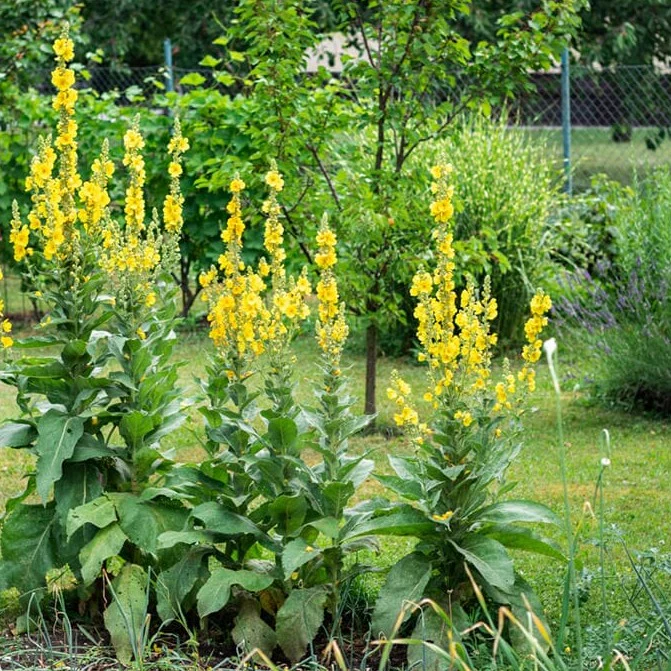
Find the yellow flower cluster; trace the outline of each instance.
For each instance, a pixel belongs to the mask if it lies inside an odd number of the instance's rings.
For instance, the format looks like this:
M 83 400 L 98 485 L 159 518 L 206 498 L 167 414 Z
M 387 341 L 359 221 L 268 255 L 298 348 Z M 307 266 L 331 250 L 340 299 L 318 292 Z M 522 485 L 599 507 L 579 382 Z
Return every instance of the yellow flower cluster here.
M 125 226 L 113 220 L 109 212 L 110 200 L 107 184 L 115 171 L 107 141 L 103 142 L 101 154 L 92 164 L 90 180 L 83 182 L 77 170 L 77 124 L 74 118 L 77 95 L 74 70 L 67 64 L 74 58 L 74 45 L 66 29 L 52 46 L 57 62 L 51 78 L 56 90 L 52 105 L 58 112 L 57 135 L 53 145 L 50 138 L 40 141 L 37 154 L 32 161 L 25 189 L 31 193 L 32 207 L 26 224 L 22 223 L 18 208 L 14 205 L 10 236 L 16 261 L 22 261 L 32 255 L 31 234 L 36 236 L 44 259 L 70 269 L 79 268 L 88 251 L 92 250 L 100 268 L 109 274 L 116 293 L 150 307 L 157 301 L 153 285 L 164 250 L 173 249 L 182 226 L 182 199 L 178 180 L 181 169 L 181 158 L 189 143 L 182 136 L 178 120 L 169 146 L 171 186 L 164 210 L 166 235 L 161 233 L 156 212 L 149 227 L 145 226 L 144 188 L 146 179 L 145 163 L 141 152 L 145 144 L 137 118 L 124 137 L 125 154 L 123 162 L 129 171 L 130 179 L 124 203 Z
M 75 72 L 68 65 L 74 58 L 74 45 L 66 31 L 54 43 L 53 48 L 56 59 L 56 68 L 52 74 L 52 82 L 58 91 L 52 104 L 59 113 L 56 138 L 54 144 L 59 153 L 60 211 L 63 216 L 63 222 L 53 222 L 63 226 L 63 242 L 70 243 L 74 233 L 73 226 L 77 218 L 75 199 L 76 190 L 83 184 L 77 170 L 77 140 L 78 126 L 74 116 L 77 93 L 74 88 Z M 54 241 L 53 247 L 60 247 L 60 242 Z M 47 240 L 49 231 L 45 230 L 43 234 Z M 58 225 L 54 231 L 54 236 L 58 235 Z
M 168 150 L 171 160 L 168 171 L 171 178 L 169 194 L 165 198 L 163 208 L 163 218 L 165 230 L 174 235 L 180 234 L 183 224 L 183 207 L 184 199 L 181 192 L 179 179 L 183 172 L 182 163 L 182 156 L 189 148 L 189 141 L 182 135 L 180 121 L 176 118 L 174 128 L 174 133 L 168 145 Z
M 279 219 L 280 210 L 278 195 L 284 187 L 284 181 L 274 161 L 264 179 L 270 190 L 269 198 L 263 204 L 262 211 L 267 215 L 264 233 L 264 246 L 269 255 L 270 265 L 262 258 L 259 264 L 259 272 L 263 277 L 270 275 L 272 291 L 269 300 L 271 315 L 269 330 L 270 351 L 279 361 L 291 339 L 297 324 L 309 316 L 309 308 L 305 301 L 311 290 L 306 266 L 297 280 L 292 277 L 287 283 L 285 265 L 286 253 L 284 249 L 284 229 Z
M 32 208 L 28 218 L 29 228 L 21 224 L 18 214 L 14 213 L 10 238 L 14 248 L 14 259 L 20 261 L 31 255 L 32 249 L 29 244 L 30 230 L 35 231 L 41 243 L 45 260 L 50 261 L 60 253 L 65 257 L 72 252 L 71 247 L 78 235 L 74 227 L 78 215 L 75 200 L 76 193 L 83 183 L 77 171 L 77 140 L 78 126 L 74 115 L 77 92 L 74 88 L 75 74 L 69 63 L 74 57 L 74 46 L 66 31 L 53 44 L 56 62 L 56 67 L 52 73 L 52 82 L 57 91 L 53 100 L 53 107 L 58 112 L 57 135 L 52 147 L 50 138 L 40 142 L 37 155 L 31 160 L 30 174 L 26 179 L 26 190 L 31 193 Z M 58 161 L 58 173 L 54 172 Z
M 126 190 L 124 207 L 125 223 L 123 227 L 109 216 L 105 216 L 105 221 L 102 230 L 102 246 L 100 266 L 111 276 L 116 293 L 124 300 L 138 301 L 150 307 L 156 302 L 156 296 L 152 287 L 155 274 L 161 261 L 161 246 L 162 242 L 157 213 L 153 212 L 153 217 L 149 226 L 145 226 L 145 211 L 144 188 L 146 177 L 145 162 L 141 152 L 145 145 L 145 141 L 139 131 L 139 120 L 137 116 L 124 136 L 125 152 L 123 162 L 129 172 L 129 183 Z M 98 160 L 98 170 L 94 172 L 94 179 L 104 180 L 109 173 L 108 160 L 104 152 Z
M 502 378 L 494 384 L 493 393 L 491 376 L 492 348 L 497 342 L 497 335 L 491 332 L 491 323 L 497 316 L 498 308 L 496 300 L 492 297 L 489 278 L 485 279 L 482 289 L 478 289 L 471 280 L 458 297 L 454 277 L 455 271 L 453 237 L 449 224 L 455 210 L 452 203 L 453 187 L 448 183 L 453 168 L 445 163 L 430 169 L 434 180 L 430 189 L 434 197 L 430 209 L 436 225 L 432 234 L 435 242 L 436 266 L 432 274 L 422 268 L 413 279 L 410 292 L 418 301 L 414 314 L 418 321 L 417 333 L 421 348 L 419 359 L 428 363 L 429 387 L 423 398 L 435 407 L 458 408 L 451 416 L 466 428 L 473 424 L 481 408 L 492 407 L 495 412 L 513 409 L 513 402 L 520 402 L 517 381 L 525 382 L 527 391 L 535 390 L 535 372 L 532 366 L 539 360 L 542 344 L 539 335 L 548 322 L 546 315 L 552 305 L 549 296 L 540 291 L 531 301 L 532 316 L 525 325 L 526 343 L 522 355 L 525 365 L 515 378 L 505 360 Z M 389 398 L 395 401 L 399 410 L 393 417 L 399 426 L 416 425 L 420 422 L 415 411 L 408 403 L 409 387 L 395 374 L 388 392 Z M 485 406 L 492 397 L 492 406 Z
M 88 234 L 94 236 L 99 233 L 101 222 L 110 203 L 110 199 L 107 189 L 107 185 L 115 170 L 114 164 L 109 157 L 109 143 L 104 139 L 100 156 L 93 162 L 91 179 L 83 183 L 79 195 L 82 205 L 78 216 Z
M 11 336 L 12 329 L 12 325 L 10 321 L 4 317 L 4 301 L 0 298 L 0 344 L 4 350 L 13 346 L 14 342 Z M 0 282 L 3 278 L 3 274 L 0 269 Z
M 393 371 L 389 388 L 387 390 L 387 397 L 395 403 L 396 407 L 396 411 L 393 417 L 397 426 L 407 428 L 414 442 L 421 444 L 426 436 L 430 433 L 427 425 L 419 422 L 419 415 L 416 409 L 409 401 L 412 397 L 412 391 L 411 386 L 398 375 L 397 371 Z
M 542 331 L 548 323 L 548 319 L 546 315 L 552 307 L 551 297 L 540 290 L 534 296 L 531 301 L 530 307 L 532 317 L 525 323 L 525 335 L 527 342 L 522 351 L 522 357 L 525 362 L 525 364 L 518 374 L 518 378 L 522 382 L 526 381 L 529 391 L 532 392 L 535 390 L 535 371 L 531 366 L 540 360 L 542 345 L 542 341 L 539 337 Z
M 332 267 L 337 263 L 335 248 L 337 242 L 335 233 L 329 228 L 326 215 L 324 215 L 316 238 L 318 250 L 314 260 L 320 269 L 320 279 L 316 287 L 319 304 L 318 320 L 316 326 L 316 333 L 317 341 L 327 360 L 331 372 L 337 375 L 340 371 L 340 361 L 343 347 L 349 333 L 349 329 L 345 317 L 345 304 L 339 301 L 337 281 Z
M 228 218 L 226 227 L 221 236 L 226 246 L 226 252 L 219 257 L 219 266 L 224 275 L 219 282 L 217 268 L 212 268 L 200 276 L 200 284 L 205 290 L 202 297 L 209 303 L 210 336 L 222 357 L 239 377 L 244 375 L 245 365 L 251 357 L 257 356 L 265 351 L 265 342 L 268 338 L 268 328 L 271 322 L 271 315 L 261 295 L 267 286 L 260 275 L 246 266 L 241 257 L 242 237 L 245 227 L 242 217 L 242 206 L 240 194 L 246 186 L 237 175 L 229 185 L 233 195 L 227 206 Z
M 213 267 L 201 274 L 199 281 L 204 290 L 203 299 L 209 302 L 210 335 L 221 355 L 230 364 L 232 375 L 245 376 L 247 363 L 264 352 L 280 359 L 285 352 L 297 324 L 309 315 L 309 309 L 305 301 L 311 290 L 306 268 L 298 278 L 287 278 L 285 269 L 284 230 L 279 218 L 281 210 L 277 198 L 285 183 L 274 163 L 264 179 L 271 192 L 261 208 L 266 215 L 264 245 L 271 263 L 261 258 L 257 271 L 245 265 L 241 257 L 245 226 L 242 214 L 241 194 L 246 185 L 238 175 L 230 183 L 232 197 L 227 206 L 229 217 L 221 237 L 226 246 L 225 253 L 219 257 L 219 269 Z M 270 280 L 270 287 L 265 283 L 268 276 Z
M 489 324 L 497 315 L 496 301 L 491 296 L 487 282 L 481 298 L 472 283 L 462 293 L 458 303 L 454 277 L 455 272 L 453 237 L 449 224 L 454 211 L 452 204 L 453 189 L 448 180 L 453 168 L 448 164 L 435 166 L 431 172 L 435 179 L 431 188 L 436 197 L 431 206 L 431 211 L 437 225 L 432 234 L 435 241 L 437 262 L 433 275 L 421 269 L 414 278 L 409 292 L 419 300 L 414 314 L 418 321 L 417 333 L 422 349 L 419 358 L 429 363 L 431 386 L 425 397 L 438 407 L 438 397 L 453 386 L 458 391 L 474 391 L 485 388 L 489 376 L 490 348 L 496 341 L 496 336 L 489 333 Z

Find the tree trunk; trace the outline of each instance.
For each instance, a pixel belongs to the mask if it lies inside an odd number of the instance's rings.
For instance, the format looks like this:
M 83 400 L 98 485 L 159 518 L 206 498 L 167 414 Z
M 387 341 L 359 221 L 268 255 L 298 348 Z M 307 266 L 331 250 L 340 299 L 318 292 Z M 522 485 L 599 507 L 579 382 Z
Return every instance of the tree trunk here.
M 377 326 L 372 323 L 367 327 L 366 334 L 366 371 L 365 394 L 365 415 L 376 415 L 376 379 L 377 357 L 378 348 L 377 343 Z M 374 419 L 369 426 L 374 429 Z

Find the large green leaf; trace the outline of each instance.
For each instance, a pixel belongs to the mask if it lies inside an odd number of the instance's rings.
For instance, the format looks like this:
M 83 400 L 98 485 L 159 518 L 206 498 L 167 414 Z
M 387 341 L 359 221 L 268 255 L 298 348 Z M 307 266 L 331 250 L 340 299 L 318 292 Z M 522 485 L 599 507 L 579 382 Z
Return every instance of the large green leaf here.
M 279 417 L 270 420 L 268 425 L 267 434 L 269 440 L 274 448 L 281 453 L 285 454 L 290 452 L 296 447 L 298 435 L 298 430 L 295 422 L 289 418 L 283 417 Z
M 147 575 L 142 567 L 132 564 L 125 564 L 112 584 L 111 603 L 104 613 L 104 622 L 111 639 L 117 657 L 122 664 L 127 665 L 131 662 L 135 652 L 144 653 L 143 638 L 147 615 L 147 592 L 148 582 Z
M 0 447 L 11 447 L 13 448 L 27 446 L 32 444 L 38 435 L 34 425 L 23 423 L 15 423 L 11 422 L 0 425 Z
M 54 505 L 52 501 L 46 506 L 20 504 L 4 519 L 0 541 L 0 550 L 2 557 L 0 564 L 0 591 L 10 587 L 17 587 L 22 594 L 44 585 L 46 572 L 62 565 L 58 538 L 55 532 L 56 522 Z
M 259 535 L 262 533 L 255 524 L 246 518 L 230 511 L 215 502 L 208 502 L 195 507 L 191 514 L 195 518 L 203 523 L 206 530 L 215 532 L 222 535 L 231 536 L 242 534 L 248 534 Z
M 374 477 L 386 488 L 407 500 L 414 501 L 421 499 L 423 494 L 421 483 L 417 480 L 407 480 L 398 476 L 377 474 Z
M 122 436 L 127 442 L 129 446 L 135 448 L 141 445 L 144 437 L 153 430 L 154 426 L 151 418 L 141 412 L 136 410 L 124 415 L 119 426 L 119 431 Z
M 522 500 L 511 500 L 495 503 L 482 509 L 478 514 L 478 521 L 496 524 L 507 524 L 523 522 L 547 523 L 560 526 L 562 522 L 558 516 L 549 508 L 542 504 L 530 501 Z
M 222 609 L 229 602 L 232 585 L 238 585 L 251 592 L 257 592 L 267 588 L 272 584 L 273 578 L 269 575 L 246 570 L 232 570 L 222 567 L 214 569 L 207 581 L 199 591 L 197 596 L 198 612 L 201 618 L 207 615 Z
M 473 533 L 461 540 L 459 545 L 450 541 L 455 548 L 480 574 L 485 581 L 496 587 L 505 591 L 510 590 L 513 586 L 515 578 L 512 561 L 505 547 L 499 542 L 480 534 Z
M 424 513 L 410 506 L 402 506 L 383 515 L 367 519 L 353 526 L 347 534 L 347 539 L 370 534 L 404 536 L 420 536 L 424 534 L 433 532 L 435 528 L 435 523 L 428 519 Z
M 157 549 L 169 549 L 181 543 L 189 545 L 200 544 L 210 544 L 214 545 L 215 541 L 215 536 L 211 533 L 199 530 L 174 531 L 163 532 L 158 538 Z
M 302 538 L 298 538 L 291 541 L 284 546 L 281 557 L 281 561 L 284 572 L 285 579 L 289 579 L 293 572 L 312 559 L 316 557 L 321 553 L 321 549 L 309 546 L 307 542 Z
M 278 612 L 276 620 L 276 630 L 278 642 L 286 656 L 294 663 L 300 661 L 304 656 L 308 646 L 318 632 L 323 620 L 325 606 L 328 594 L 324 585 L 310 588 L 293 590 Z
M 99 528 L 103 528 L 117 520 L 116 508 L 113 502 L 107 496 L 103 495 L 93 500 L 70 511 L 67 518 L 66 530 L 68 539 L 80 528 L 85 524 L 90 523 Z
M 194 587 L 204 565 L 203 558 L 206 552 L 206 548 L 192 548 L 173 566 L 159 574 L 156 581 L 157 611 L 162 621 L 167 622 L 172 620 L 179 615 L 184 600 Z
M 277 644 L 277 637 L 274 631 L 260 616 L 260 608 L 258 602 L 251 598 L 243 598 L 234 621 L 235 625 L 231 633 L 234 641 L 245 654 L 258 649 L 270 657 Z
M 537 534 L 530 529 L 513 525 L 496 525 L 486 528 L 483 533 L 509 548 L 522 550 L 551 557 L 561 561 L 567 561 L 558 544 L 550 539 L 545 538 Z
M 54 499 L 56 503 L 56 510 L 61 524 L 65 524 L 70 511 L 98 498 L 102 492 L 102 480 L 100 472 L 94 464 L 90 463 L 76 464 L 67 461 L 63 465 L 63 476 L 54 486 Z
M 424 556 L 417 553 L 411 553 L 404 557 L 392 567 L 382 588 L 377 599 L 372 619 L 372 633 L 374 637 L 383 636 L 387 638 L 391 637 L 404 605 L 410 602 L 418 602 L 423 597 L 425 589 L 430 579 L 432 569 L 430 560 Z
M 183 528 L 188 515 L 186 509 L 175 503 L 163 500 L 142 501 L 138 496 L 131 494 L 116 494 L 109 496 L 114 499 L 120 526 L 124 532 L 133 543 L 144 551 L 152 554 L 156 554 L 159 534 L 169 531 L 177 531 Z
M 337 481 L 329 483 L 321 488 L 321 493 L 324 504 L 324 515 L 331 516 L 338 518 L 342 515 L 342 512 L 355 492 L 355 488 L 352 482 L 340 482 Z
M 38 493 L 43 501 L 47 501 L 52 484 L 61 479 L 63 462 L 72 455 L 76 444 L 84 432 L 84 420 L 79 417 L 73 417 L 52 408 L 37 423 L 38 438 L 35 446 L 38 457 L 36 469 L 36 488 Z
M 268 504 L 267 509 L 275 523 L 277 527 L 277 531 L 283 536 L 287 536 L 298 530 L 304 522 L 308 507 L 306 499 L 303 495 L 298 494 L 296 495 L 282 495 L 273 500 Z
M 120 554 L 124 544 L 128 539 L 116 521 L 108 526 L 97 531 L 95 535 L 82 549 L 79 556 L 81 567 L 82 578 L 85 585 L 91 584 L 98 578 L 102 566 L 105 560 L 116 555 Z

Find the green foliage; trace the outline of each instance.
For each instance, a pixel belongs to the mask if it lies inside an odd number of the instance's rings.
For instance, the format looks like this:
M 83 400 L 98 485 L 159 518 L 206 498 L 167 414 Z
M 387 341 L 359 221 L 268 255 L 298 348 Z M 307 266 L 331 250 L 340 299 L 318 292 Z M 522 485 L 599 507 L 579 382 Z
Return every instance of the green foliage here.
M 605 0 L 592 0 L 580 10 L 581 29 L 575 36 L 576 51 L 582 61 L 589 64 L 596 63 L 605 66 L 624 64 L 640 65 L 653 63 L 655 59 L 664 60 L 671 52 L 671 43 L 669 39 L 669 27 L 671 23 L 671 10 L 666 5 L 655 0 L 645 0 L 641 2 L 626 0 L 615 3 Z M 463 32 L 473 41 L 493 39 L 498 28 L 497 22 L 501 16 L 509 12 L 510 6 L 506 0 L 488 0 L 474 5 L 472 13 L 463 19 Z M 523 0 L 516 5 L 521 12 L 533 13 L 538 6 L 537 0 Z
M 503 501 L 498 498 L 512 488 L 504 479 L 505 472 L 519 451 L 514 425 L 506 426 L 506 438 L 498 438 L 487 426 L 487 419 L 478 432 L 468 432 L 445 412 L 434 420 L 434 436 L 422 445 L 422 454 L 415 457 L 390 457 L 390 463 L 397 476 L 378 476 L 383 483 L 402 498 L 410 501 L 416 516 L 411 524 L 400 527 L 392 513 L 396 507 L 375 514 L 376 532 L 415 536 L 419 541 L 415 550 L 392 568 L 378 599 L 373 617 L 374 632 L 388 636 L 401 625 L 396 618 L 405 601 L 417 602 L 426 596 L 442 604 L 446 594 L 452 594 L 451 608 L 458 604 L 466 608 L 474 594 L 466 587 L 470 581 L 467 571 L 469 566 L 488 601 L 516 608 L 523 605 L 523 595 L 532 600 L 532 590 L 515 572 L 508 549 L 527 550 L 563 560 L 563 555 L 553 542 L 520 525 L 524 523 L 559 524 L 557 516 L 547 507 L 528 501 Z M 387 519 L 390 523 L 389 529 L 384 529 Z
M 301 241 L 308 231 L 296 228 L 304 201 L 322 209 L 325 198 L 338 212 L 337 223 L 348 269 L 347 300 L 350 310 L 366 319 L 369 369 L 366 391 L 366 413 L 375 414 L 375 372 L 378 332 L 408 319 L 403 309 L 405 273 L 399 275 L 400 249 L 414 253 L 419 245 L 408 235 L 410 218 L 402 218 L 413 177 L 408 171 L 407 160 L 420 146 L 450 130 L 462 110 L 486 111 L 510 97 L 517 87 L 526 85 L 529 69 L 549 67 L 553 54 L 576 26 L 576 2 L 555 3 L 529 17 L 514 12 L 501 18 L 496 40 L 472 46 L 454 30 L 458 17 L 468 12 L 468 3 L 452 0 L 437 3 L 377 2 L 367 4 L 340 2 L 333 4 L 339 28 L 357 49 L 359 58 L 343 57 L 344 71 L 338 80 L 330 79 L 323 70 L 308 79 L 303 72 L 306 49 L 316 44 L 312 21 L 293 2 L 278 8 L 273 1 L 250 0 L 239 7 L 240 24 L 221 40 L 225 46 L 238 39 L 247 51 L 229 51 L 229 72 L 238 73 L 249 95 L 250 111 L 240 128 L 250 141 L 251 156 L 272 156 L 297 190 L 293 206 L 285 208 L 288 230 Z M 344 133 L 363 131 L 353 155 L 361 158 L 356 162 L 336 149 Z M 224 161 L 210 163 L 207 188 L 221 187 L 221 169 L 228 180 L 231 174 Z M 472 83 L 457 89 L 455 69 L 462 69 Z M 301 220 L 316 223 L 315 209 Z M 305 201 L 307 193 L 320 195 Z
M 139 661 L 143 658 L 148 624 L 148 576 L 142 567 L 132 564 L 125 564 L 121 569 L 118 576 L 109 584 L 112 601 L 104 613 L 104 622 L 109 633 L 118 659 L 123 664 L 128 666 L 133 658 Z
M 671 202 L 671 176 L 667 170 L 659 170 L 646 182 L 637 182 L 631 190 L 613 190 L 614 197 L 610 203 L 616 248 L 615 255 L 607 254 L 588 271 L 579 271 L 567 276 L 563 282 L 564 296 L 557 306 L 559 317 L 579 338 L 591 347 L 594 355 L 591 373 L 594 377 L 596 394 L 608 402 L 668 413 L 670 381 L 667 372 L 669 332 L 669 276 L 667 258 L 671 245 L 669 233 L 668 209 Z
M 612 263 L 615 259 L 618 251 L 620 233 L 617 226 L 618 211 L 625 206 L 632 193 L 630 188 L 608 178 L 604 175 L 597 175 L 592 178 L 590 187 L 581 193 L 561 201 L 551 217 L 549 245 L 554 262 L 570 270 L 582 269 L 592 273 L 599 265 Z
M 234 637 L 248 646 L 256 639 L 268 655 L 277 644 L 294 661 L 301 660 L 328 612 L 335 631 L 341 616 L 342 594 L 363 567 L 346 561 L 348 555 L 375 543 L 358 532 L 357 518 L 350 515 L 347 506 L 372 469 L 372 461 L 348 453 L 348 438 L 365 426 L 369 419 L 353 416 L 341 376 L 327 373 L 315 409 L 303 409 L 294 402 L 290 369 L 269 371 L 265 376 L 265 393 L 251 390 L 251 385 L 223 372 L 220 362 L 209 369 L 209 380 L 201 383 L 208 403 L 200 409 L 205 419 L 208 458 L 199 464 L 174 468 L 168 484 L 195 505 L 184 531 L 164 534 L 158 539 L 161 547 L 191 546 L 186 556 L 159 575 L 158 582 L 166 587 L 159 601 L 159 612 L 166 622 L 175 618 L 195 600 L 200 618 L 224 610 L 235 613 Z M 309 466 L 301 457 L 308 446 L 322 455 L 322 462 Z M 188 577 L 177 595 L 170 588 L 181 575 Z M 262 608 L 271 619 L 273 628 L 258 617 Z

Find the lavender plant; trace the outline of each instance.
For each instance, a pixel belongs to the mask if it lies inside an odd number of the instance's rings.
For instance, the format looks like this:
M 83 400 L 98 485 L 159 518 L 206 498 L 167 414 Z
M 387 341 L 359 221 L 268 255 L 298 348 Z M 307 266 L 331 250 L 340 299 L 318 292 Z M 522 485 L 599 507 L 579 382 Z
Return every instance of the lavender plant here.
M 646 183 L 638 183 L 619 204 L 613 221 L 617 231 L 618 249 L 612 260 L 604 258 L 595 263 L 591 271 L 584 269 L 565 274 L 560 281 L 562 295 L 555 303 L 556 323 L 573 334 L 592 351 L 592 372 L 596 395 L 609 402 L 667 413 L 671 410 L 671 296 L 670 292 L 671 272 L 667 261 L 671 245 L 671 208 L 671 172 L 661 169 Z

